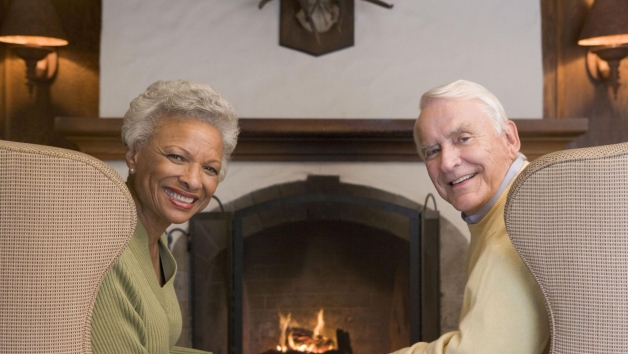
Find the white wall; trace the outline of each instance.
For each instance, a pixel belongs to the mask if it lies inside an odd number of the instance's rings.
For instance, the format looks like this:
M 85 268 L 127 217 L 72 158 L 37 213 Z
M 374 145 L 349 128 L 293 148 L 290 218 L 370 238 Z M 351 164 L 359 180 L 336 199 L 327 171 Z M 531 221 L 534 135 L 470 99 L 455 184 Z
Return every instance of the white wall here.
M 500 98 L 509 116 L 519 118 L 540 118 L 542 114 L 542 69 L 539 0 L 388 0 L 396 6 L 391 11 L 356 0 L 355 46 L 317 58 L 278 45 L 279 0 L 271 1 L 262 11 L 257 8 L 258 0 L 103 0 L 100 116 L 105 117 L 122 117 L 130 101 L 156 80 L 180 78 L 211 83 L 232 103 L 241 117 L 296 118 L 412 118 L 418 115 L 417 103 L 421 94 L 432 87 L 462 78 L 480 82 Z M 421 163 L 270 163 L 236 162 L 231 165 L 227 179 L 218 187 L 217 194 L 225 203 L 254 190 L 275 184 L 305 179 L 308 174 L 340 175 L 342 182 L 366 185 L 402 195 L 422 204 L 427 193 L 436 193 Z M 468 232 L 457 211 L 438 198 L 439 210 L 467 237 Z M 124 162 L 109 163 L 126 177 Z
M 101 83 L 100 116 L 105 117 L 121 117 L 130 101 L 155 80 L 180 78 L 209 82 L 231 102 L 242 117 L 297 118 L 409 118 L 417 117 L 417 102 L 421 93 L 435 86 L 462 78 L 479 82 L 499 97 L 509 115 L 518 118 L 537 118 L 542 116 L 542 68 L 539 0 L 388 0 L 396 6 L 391 10 L 356 0 L 355 23 L 355 46 L 317 58 L 279 46 L 279 0 L 272 1 L 261 10 L 257 8 L 258 0 L 104 0 L 101 57 Z

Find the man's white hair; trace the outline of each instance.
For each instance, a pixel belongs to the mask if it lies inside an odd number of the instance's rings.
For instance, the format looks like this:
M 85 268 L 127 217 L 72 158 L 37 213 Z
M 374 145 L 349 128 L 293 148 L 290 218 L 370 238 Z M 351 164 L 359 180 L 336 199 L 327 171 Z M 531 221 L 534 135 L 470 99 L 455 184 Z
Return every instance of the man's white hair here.
M 431 103 L 438 100 L 457 100 L 461 101 L 472 100 L 476 101 L 491 120 L 496 134 L 499 135 L 504 134 L 506 130 L 506 124 L 508 120 L 505 110 L 497 98 L 489 91 L 484 87 L 474 82 L 463 80 L 458 80 L 451 83 L 434 88 L 424 93 L 421 97 L 419 107 L 421 111 Z M 424 158 L 422 148 L 422 144 L 418 135 L 418 125 L 419 119 L 416 120 L 414 128 L 414 140 L 418 151 L 421 157 Z M 524 156 L 521 152 L 519 156 Z

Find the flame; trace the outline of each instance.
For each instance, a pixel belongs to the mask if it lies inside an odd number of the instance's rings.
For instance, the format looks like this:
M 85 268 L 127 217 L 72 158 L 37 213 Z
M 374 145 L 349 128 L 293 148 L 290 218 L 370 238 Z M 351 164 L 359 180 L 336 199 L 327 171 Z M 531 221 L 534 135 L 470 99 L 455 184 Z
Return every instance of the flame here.
M 292 349 L 297 349 L 296 347 L 296 343 L 295 345 L 293 337 L 292 335 L 293 333 L 291 330 L 288 334 L 288 347 Z
M 314 337 L 318 336 L 324 327 L 325 323 L 323 317 L 324 310 L 322 309 L 320 309 L 317 316 L 317 324 L 313 332 Z
M 322 335 L 325 323 L 323 318 L 324 310 L 320 309 L 317 315 L 317 324 L 312 332 L 303 328 L 298 328 L 298 323 L 291 318 L 291 313 L 285 316 L 279 312 L 279 325 L 281 332 L 279 343 L 277 346 L 277 351 L 284 352 L 291 350 L 303 352 L 318 353 L 322 353 L 335 348 L 335 344 L 333 340 Z
M 290 312 L 287 316 L 283 316 L 283 314 L 279 313 L 281 334 L 279 340 L 278 351 L 285 352 L 287 351 L 287 348 L 285 344 L 286 342 L 286 333 L 289 325 L 292 319 L 291 318 L 291 314 Z

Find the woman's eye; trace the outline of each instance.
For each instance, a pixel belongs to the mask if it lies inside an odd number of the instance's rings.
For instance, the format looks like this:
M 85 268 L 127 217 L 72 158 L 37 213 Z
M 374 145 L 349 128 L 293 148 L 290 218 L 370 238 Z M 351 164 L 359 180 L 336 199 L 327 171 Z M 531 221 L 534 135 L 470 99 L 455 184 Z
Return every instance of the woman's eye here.
M 218 175 L 218 171 L 214 168 L 209 166 L 204 168 L 206 169 L 204 170 L 208 171 L 209 174 L 213 176 Z
M 179 155 L 174 154 L 171 154 L 167 155 L 168 158 L 179 161 L 184 161 L 183 157 Z

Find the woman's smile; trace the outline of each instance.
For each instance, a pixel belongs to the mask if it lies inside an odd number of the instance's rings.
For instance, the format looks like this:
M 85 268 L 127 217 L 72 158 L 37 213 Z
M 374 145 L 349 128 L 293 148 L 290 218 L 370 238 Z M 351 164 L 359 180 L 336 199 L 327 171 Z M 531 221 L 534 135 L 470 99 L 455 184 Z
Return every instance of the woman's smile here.
M 193 204 L 198 200 L 198 196 L 190 194 L 180 190 L 176 190 L 168 187 L 163 187 L 162 189 L 169 198 L 172 204 L 178 207 L 185 209 L 190 209 L 194 206 Z

